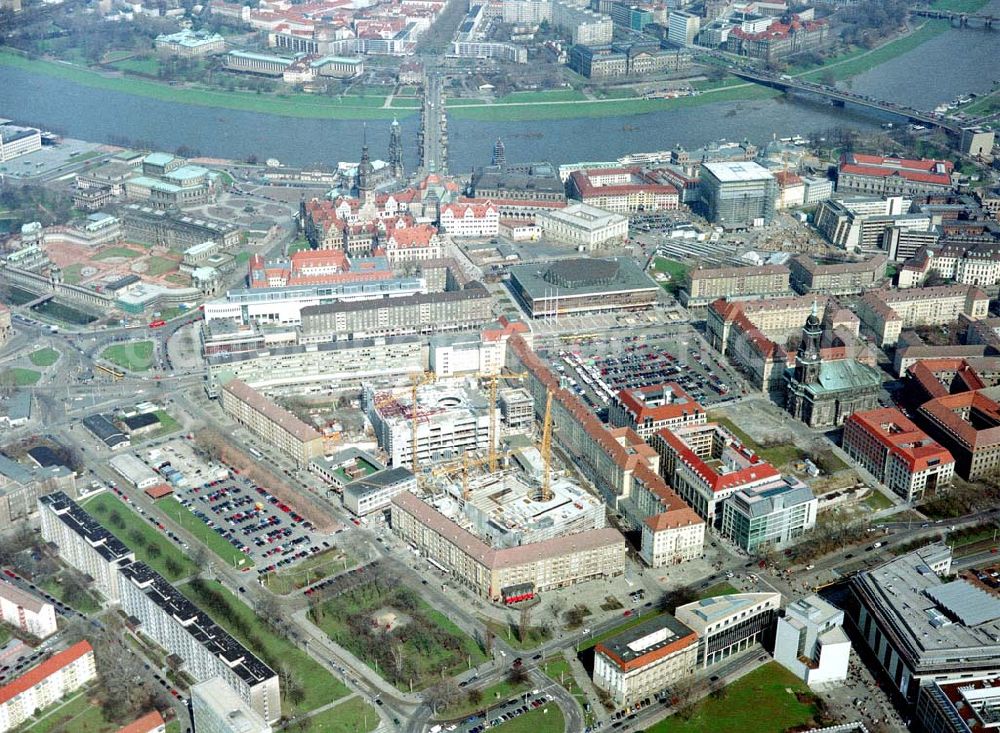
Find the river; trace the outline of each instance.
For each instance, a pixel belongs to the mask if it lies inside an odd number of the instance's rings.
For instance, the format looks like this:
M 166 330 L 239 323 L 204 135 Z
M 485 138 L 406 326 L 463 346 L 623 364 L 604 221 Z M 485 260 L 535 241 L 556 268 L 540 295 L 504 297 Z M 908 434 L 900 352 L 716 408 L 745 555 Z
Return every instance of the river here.
M 78 85 L 72 81 L 0 66 L 0 115 L 51 127 L 75 138 L 106 142 L 126 139 L 150 143 L 166 151 L 185 146 L 207 156 L 242 159 L 252 154 L 296 166 L 357 159 L 363 122 L 357 121 L 304 119 L 171 103 Z M 679 143 L 689 149 L 717 139 L 739 140 L 745 137 L 759 144 L 774 136 L 804 135 L 838 126 L 869 129 L 883 121 L 877 116 L 854 108 L 840 109 L 814 98 L 780 98 L 714 103 L 632 116 L 496 123 L 449 119 L 449 170 L 459 175 L 487 161 L 495 138 L 504 138 L 508 162 L 550 160 L 556 163 L 613 159 L 625 153 L 669 148 Z M 970 91 L 985 92 L 1000 75 L 1000 30 L 954 28 L 848 82 L 853 89 L 879 98 L 928 109 Z M 368 137 L 374 157 L 385 157 L 388 144 L 388 123 L 368 121 Z M 416 165 L 416 114 L 401 120 L 409 169 Z M 1000 14 L 1000 0 L 992 0 L 985 10 Z

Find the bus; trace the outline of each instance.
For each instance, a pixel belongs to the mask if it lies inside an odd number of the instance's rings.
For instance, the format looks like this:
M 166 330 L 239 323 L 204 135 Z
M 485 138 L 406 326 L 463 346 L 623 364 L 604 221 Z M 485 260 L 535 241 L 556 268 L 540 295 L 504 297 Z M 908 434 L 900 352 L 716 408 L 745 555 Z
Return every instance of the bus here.
M 248 447 L 248 452 L 254 457 L 259 460 L 263 460 L 264 457 L 262 453 L 256 449 L 252 447 Z
M 166 321 L 161 319 L 157 319 L 149 323 L 149 328 L 158 328 L 162 327 L 166 325 Z

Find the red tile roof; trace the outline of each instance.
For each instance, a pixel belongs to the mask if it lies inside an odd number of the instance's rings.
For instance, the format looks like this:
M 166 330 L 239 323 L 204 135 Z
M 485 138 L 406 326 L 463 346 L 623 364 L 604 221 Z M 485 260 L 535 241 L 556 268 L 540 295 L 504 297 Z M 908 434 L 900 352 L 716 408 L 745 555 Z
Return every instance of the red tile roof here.
M 160 713 L 154 710 L 148 713 L 135 721 L 120 728 L 116 733 L 149 733 L 164 725 L 165 721 Z
M 1000 405 L 981 391 L 975 391 L 947 395 L 930 400 L 920 407 L 920 412 L 970 451 L 974 451 L 990 446 L 1000 445 Z M 962 413 L 968 415 L 975 412 L 981 419 L 976 423 L 984 427 L 978 428 L 962 417 Z M 994 424 L 986 427 L 987 421 Z
M 951 184 L 950 176 L 954 167 L 952 161 L 929 159 L 906 159 L 856 153 L 846 153 L 841 156 L 839 169 L 841 173 L 881 177 L 897 175 L 911 181 L 947 185 Z
M 695 415 L 704 412 L 704 408 L 675 382 L 668 382 L 661 385 L 651 385 L 632 390 L 624 389 L 618 393 L 617 398 L 638 424 L 647 421 L 655 422 L 680 418 L 686 415 Z M 649 405 L 642 399 L 642 395 L 662 394 L 667 391 L 673 394 L 671 401 L 658 406 Z
M 92 653 L 93 649 L 89 642 L 81 641 L 65 650 L 58 653 L 25 673 L 16 679 L 0 688 L 0 705 L 4 704 L 33 687 L 48 677 L 79 659 L 88 653 Z
M 889 452 L 903 460 L 912 472 L 922 471 L 930 466 L 932 461 L 942 464 L 953 463 L 954 459 L 949 451 L 930 437 L 897 409 L 893 408 L 881 408 L 873 410 L 852 413 L 847 422 L 853 424 L 880 442 Z
M 679 437 L 669 429 L 663 429 L 656 434 L 677 454 L 679 459 L 690 467 L 713 493 L 718 493 L 735 487 L 758 482 L 766 479 L 780 478 L 781 474 L 775 467 L 752 452 L 732 436 L 732 445 L 738 450 L 743 450 L 751 465 L 724 473 L 719 473 L 700 457 Z

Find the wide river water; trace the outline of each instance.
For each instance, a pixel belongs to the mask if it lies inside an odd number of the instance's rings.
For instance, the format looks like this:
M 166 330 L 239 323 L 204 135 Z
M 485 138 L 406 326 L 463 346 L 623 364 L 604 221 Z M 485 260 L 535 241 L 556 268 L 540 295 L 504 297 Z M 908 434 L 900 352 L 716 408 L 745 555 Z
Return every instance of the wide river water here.
M 303 119 L 171 103 L 81 85 L 41 74 L 0 67 L 0 116 L 53 128 L 72 137 L 104 142 L 127 140 L 146 142 L 166 151 L 186 146 L 209 156 L 243 159 L 253 153 L 262 159 L 272 157 L 294 166 L 357 159 L 362 127 L 361 121 Z M 723 138 L 738 140 L 746 137 L 759 144 L 771 138 L 821 131 L 840 126 L 871 129 L 884 120 L 857 109 L 841 109 L 812 98 L 783 98 L 717 103 L 632 116 L 496 123 L 450 118 L 449 169 L 458 174 L 487 161 L 494 139 L 504 138 L 508 161 L 550 160 L 556 163 L 613 159 L 625 153 L 669 148 L 678 143 L 690 148 Z M 1000 29 L 955 28 L 847 82 L 855 91 L 929 110 L 968 92 L 986 92 L 1000 76 Z M 375 158 L 384 156 L 388 141 L 388 123 L 368 122 L 368 138 Z M 416 163 L 416 114 L 402 120 L 408 167 Z M 1000 0 L 994 0 L 983 10 L 1000 15 Z

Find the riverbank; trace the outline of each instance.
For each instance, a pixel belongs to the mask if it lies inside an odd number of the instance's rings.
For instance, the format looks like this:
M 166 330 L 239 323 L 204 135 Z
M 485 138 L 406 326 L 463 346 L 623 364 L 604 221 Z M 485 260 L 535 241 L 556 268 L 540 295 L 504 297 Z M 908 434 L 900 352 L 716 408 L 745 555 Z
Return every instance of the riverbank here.
M 177 86 L 125 76 L 111 75 L 66 63 L 41 59 L 28 59 L 8 49 L 0 49 L 0 67 L 10 67 L 63 79 L 88 87 L 108 90 L 173 103 L 310 119 L 373 120 L 389 120 L 415 114 L 418 109 L 411 107 L 383 107 L 382 102 L 366 97 L 350 97 L 336 98 L 299 93 L 277 94 L 259 94 L 247 92 L 226 91 Z

